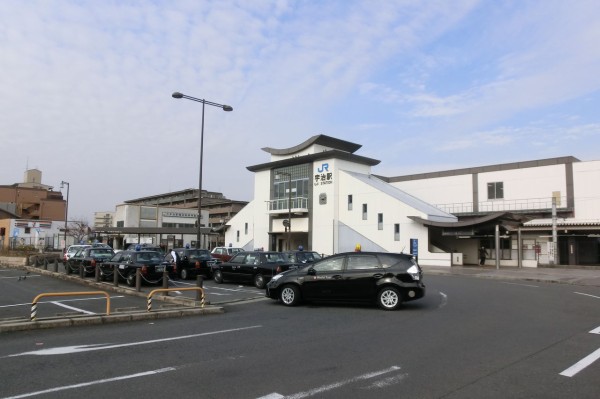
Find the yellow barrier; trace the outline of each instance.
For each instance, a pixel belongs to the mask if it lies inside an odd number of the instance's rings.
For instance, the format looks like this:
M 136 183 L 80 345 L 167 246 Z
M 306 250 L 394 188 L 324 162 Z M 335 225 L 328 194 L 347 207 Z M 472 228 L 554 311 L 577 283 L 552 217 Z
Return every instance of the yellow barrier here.
M 35 320 L 37 312 L 37 303 L 40 298 L 52 296 L 58 297 L 61 296 L 71 296 L 94 295 L 105 295 L 107 302 L 106 311 L 106 315 L 110 315 L 110 297 L 107 292 L 101 291 L 88 291 L 86 292 L 72 292 L 50 293 L 42 293 L 35 297 L 32 303 L 31 314 L 31 321 Z
M 152 297 L 155 293 L 159 292 L 182 291 L 192 291 L 190 290 L 200 291 L 201 295 L 201 306 L 203 309 L 205 302 L 205 298 L 203 289 L 199 287 L 191 287 L 187 288 L 166 288 L 156 289 L 150 292 L 147 297 L 148 298 L 147 307 L 147 311 L 150 312 L 152 308 Z

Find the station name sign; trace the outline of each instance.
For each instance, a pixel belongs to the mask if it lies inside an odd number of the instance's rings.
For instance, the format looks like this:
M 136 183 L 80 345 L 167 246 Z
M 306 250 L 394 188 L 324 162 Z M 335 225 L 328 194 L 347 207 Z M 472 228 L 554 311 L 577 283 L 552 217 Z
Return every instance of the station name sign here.
M 333 184 L 333 173 L 329 169 L 329 163 L 322 163 L 319 167 L 318 166 L 314 175 L 314 186 Z

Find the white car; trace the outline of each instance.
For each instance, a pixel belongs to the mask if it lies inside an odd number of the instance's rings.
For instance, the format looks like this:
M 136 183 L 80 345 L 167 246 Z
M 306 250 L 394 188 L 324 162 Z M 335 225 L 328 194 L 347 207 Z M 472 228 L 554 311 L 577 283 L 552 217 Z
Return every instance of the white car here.
M 65 252 L 64 251 L 63 259 L 65 262 L 69 260 L 73 255 L 81 249 L 91 247 L 91 245 L 88 245 L 84 244 L 82 245 L 71 245 L 67 248 Z

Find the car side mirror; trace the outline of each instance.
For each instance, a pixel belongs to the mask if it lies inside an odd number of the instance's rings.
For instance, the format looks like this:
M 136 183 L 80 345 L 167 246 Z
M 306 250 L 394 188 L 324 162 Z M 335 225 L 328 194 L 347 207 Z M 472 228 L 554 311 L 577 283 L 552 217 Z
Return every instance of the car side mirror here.
M 314 275 L 312 276 L 316 275 L 316 270 L 313 268 L 309 268 L 307 272 L 308 275 Z

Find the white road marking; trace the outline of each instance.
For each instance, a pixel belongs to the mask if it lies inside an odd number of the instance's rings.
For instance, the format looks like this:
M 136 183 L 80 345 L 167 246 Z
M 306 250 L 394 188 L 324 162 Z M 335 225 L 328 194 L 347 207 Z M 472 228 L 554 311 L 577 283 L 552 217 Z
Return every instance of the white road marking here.
M 53 301 L 49 303 L 51 303 L 60 307 L 67 308 L 65 309 L 73 310 L 77 312 L 79 312 L 90 315 L 95 315 L 96 313 L 71 306 L 65 304 L 60 302 Z
M 441 304 L 438 307 L 439 310 L 447 304 L 447 298 L 448 298 L 446 294 L 442 292 L 440 292 L 441 297 L 442 295 L 442 300 Z
M 590 333 L 595 334 L 600 334 L 600 327 L 598 327 L 590 331 Z
M 36 277 L 40 277 L 40 275 L 27 275 L 23 274 L 19 276 L 7 277 L 0 277 L 0 279 L 23 279 L 23 277 L 30 278 Z
M 176 370 L 176 368 L 170 367 L 160 369 L 123 376 L 87 382 L 71 385 L 47 389 L 45 390 L 27 393 L 15 396 L 7 397 L 2 399 L 14 399 L 30 397 L 49 393 L 53 393 L 67 390 L 90 386 L 100 384 L 129 379 L 147 376 Z
M 575 364 L 567 369 L 560 373 L 559 374 L 567 377 L 571 377 L 578 373 L 587 367 L 600 358 L 600 349 L 598 349 L 592 353 Z
M 101 299 L 106 301 L 106 297 L 103 296 L 101 297 L 84 298 L 78 299 L 69 299 L 60 301 L 61 303 L 68 302 L 82 301 L 97 300 Z M 0 308 L 16 307 L 21 306 L 31 306 L 31 302 L 27 302 L 29 303 L 12 304 L 8 305 L 0 305 Z M 53 303 L 57 301 L 40 301 L 39 300 L 38 305 L 44 303 Z M 122 298 L 125 296 L 111 296 L 110 299 Z
M 600 299 L 600 297 L 598 296 L 593 295 L 584 293 L 577 292 L 573 292 L 576 294 L 587 296 L 595 298 Z
M 400 370 L 400 366 L 392 366 L 390 368 L 370 373 L 365 374 L 342 381 L 337 382 L 319 387 L 303 392 L 283 396 L 277 393 L 272 393 L 257 399 L 278 399 L 282 398 L 295 399 L 300 399 L 320 394 L 327 391 L 338 388 L 351 383 L 372 378 L 395 371 Z
M 501 282 L 501 284 L 513 285 L 522 286 L 538 288 L 540 287 L 537 285 L 525 284 L 519 283 Z
M 263 327 L 260 325 L 245 327 L 195 334 L 183 336 L 171 337 L 145 341 L 119 344 L 100 344 L 84 345 L 60 347 L 37 350 L 36 351 L 24 352 L 6 356 L 4 357 L 16 357 L 30 355 L 42 356 L 53 355 L 59 355 L 77 353 L 118 348 L 142 345 L 163 342 L 200 337 L 224 333 L 240 331 Z

